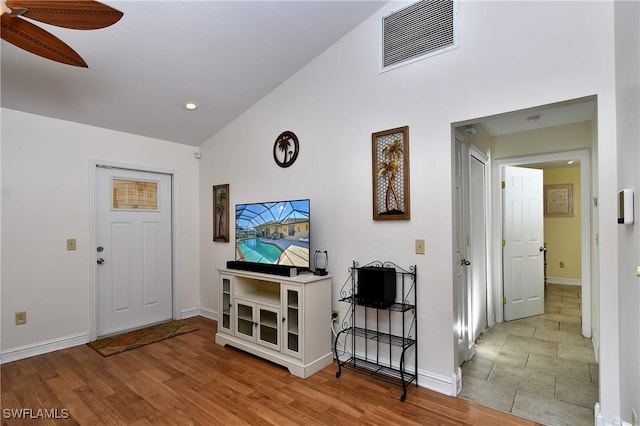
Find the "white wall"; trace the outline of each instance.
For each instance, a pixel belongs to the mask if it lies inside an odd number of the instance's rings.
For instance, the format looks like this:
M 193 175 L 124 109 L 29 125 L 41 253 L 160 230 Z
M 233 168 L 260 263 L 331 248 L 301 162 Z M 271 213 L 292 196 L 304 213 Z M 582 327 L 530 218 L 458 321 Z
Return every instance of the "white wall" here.
M 491 141 L 491 152 L 493 160 L 525 156 L 535 154 L 542 154 L 589 149 L 591 142 L 591 123 L 589 121 L 526 131 L 495 136 Z
M 95 248 L 90 246 L 90 160 L 96 160 L 177 172 L 179 183 L 178 193 L 181 209 L 177 212 L 178 220 L 180 257 L 176 260 L 181 288 L 181 311 L 197 312 L 199 296 L 198 221 L 198 163 L 193 156 L 193 147 L 43 117 L 2 108 L 2 298 L 2 357 L 18 349 L 25 349 L 44 344 L 54 344 L 71 338 L 88 339 L 90 328 L 90 298 L 91 280 L 95 265 Z M 13 315 L 18 311 L 27 311 L 27 325 L 15 326 Z M 67 238 L 77 238 L 77 251 L 66 251 Z
M 460 2 L 460 48 L 384 74 L 378 74 L 378 16 L 372 17 L 201 146 L 201 243 L 202 305 L 217 312 L 217 269 L 234 257 L 233 245 L 211 242 L 211 185 L 230 183 L 230 204 L 301 197 L 311 197 L 313 249 L 329 250 L 329 270 L 333 274 L 334 308 L 345 309 L 337 303 L 337 291 L 347 278 L 347 269 L 353 259 L 363 262 L 386 258 L 404 266 L 418 264 L 419 366 L 423 385 L 450 393 L 455 389 L 452 239 L 452 123 L 592 95 L 598 95 L 598 142 L 603 156 L 598 184 L 605 195 L 600 202 L 602 265 L 600 273 L 613 283 L 617 282 L 615 208 L 616 141 L 613 54 L 613 4 L 604 2 Z M 373 222 L 371 208 L 371 133 L 403 125 L 410 125 L 411 193 L 411 220 L 407 222 Z M 297 133 L 302 148 L 296 164 L 283 170 L 274 164 L 271 151 L 276 136 L 285 129 Z M 605 417 L 617 415 L 619 391 L 616 376 L 604 384 L 603 391 L 613 396 L 603 407 Z M 603 300 L 603 315 L 616 315 L 617 297 Z M 413 254 L 415 238 L 426 239 L 426 255 Z M 603 358 L 615 365 L 616 346 Z M 399 7 L 395 2 L 386 8 Z
M 640 417 L 640 279 L 635 274 L 636 265 L 640 265 L 640 217 L 638 208 L 640 197 L 640 172 L 637 167 L 640 162 L 640 88 L 640 3 L 636 1 L 616 2 L 615 12 L 616 26 L 616 72 L 618 152 L 618 172 L 619 188 L 629 188 L 634 190 L 635 198 L 634 226 L 618 225 L 620 282 L 619 295 L 621 387 L 621 413 L 622 419 L 630 422 L 632 408 Z

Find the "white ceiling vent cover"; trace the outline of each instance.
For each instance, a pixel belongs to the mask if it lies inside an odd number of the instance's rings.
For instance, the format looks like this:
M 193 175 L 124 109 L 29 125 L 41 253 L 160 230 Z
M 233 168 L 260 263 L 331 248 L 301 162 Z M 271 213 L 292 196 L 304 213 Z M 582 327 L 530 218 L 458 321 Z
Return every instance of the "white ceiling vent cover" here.
M 456 48 L 458 44 L 457 30 L 458 0 L 421 0 L 381 18 L 381 72 L 387 71 Z

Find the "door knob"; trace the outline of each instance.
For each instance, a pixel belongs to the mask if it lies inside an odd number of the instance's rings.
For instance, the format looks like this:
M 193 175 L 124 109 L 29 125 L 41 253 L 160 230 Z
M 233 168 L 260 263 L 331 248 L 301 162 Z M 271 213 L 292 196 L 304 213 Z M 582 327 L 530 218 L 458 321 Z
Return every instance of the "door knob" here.
M 546 251 L 546 248 L 543 246 L 542 245 L 539 249 L 540 252 L 542 252 Z
M 101 265 L 104 264 L 105 260 L 102 258 L 98 258 L 97 261 L 97 263 Z

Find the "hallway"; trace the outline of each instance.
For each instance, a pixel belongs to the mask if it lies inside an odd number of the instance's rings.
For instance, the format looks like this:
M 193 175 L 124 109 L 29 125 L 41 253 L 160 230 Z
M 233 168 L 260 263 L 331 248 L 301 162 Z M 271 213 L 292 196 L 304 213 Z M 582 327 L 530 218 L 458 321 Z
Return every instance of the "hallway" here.
M 594 425 L 594 406 L 598 399 L 598 369 L 591 340 L 581 336 L 581 287 L 548 283 L 545 293 L 545 314 L 498 324 L 484 332 L 476 343 L 476 355 L 462 366 L 462 388 L 460 397 L 525 418 L 553 426 Z

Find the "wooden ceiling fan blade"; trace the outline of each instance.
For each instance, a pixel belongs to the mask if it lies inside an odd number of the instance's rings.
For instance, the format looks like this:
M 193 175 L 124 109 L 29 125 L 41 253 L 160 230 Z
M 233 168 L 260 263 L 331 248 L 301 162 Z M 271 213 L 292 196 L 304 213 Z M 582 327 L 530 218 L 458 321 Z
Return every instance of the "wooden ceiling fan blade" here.
M 1 26 L 0 37 L 4 40 L 22 49 L 45 58 L 66 64 L 81 67 L 88 68 L 88 66 L 81 56 L 65 43 L 54 35 L 23 19 L 18 17 L 13 17 L 6 13 L 1 15 Z
M 16 11 L 21 16 L 48 24 L 66 28 L 86 30 L 103 28 L 112 25 L 122 18 L 123 13 L 111 7 L 96 1 L 88 0 L 47 1 L 33 0 L 7 0 L 6 4 L 12 11 Z

